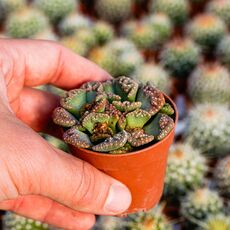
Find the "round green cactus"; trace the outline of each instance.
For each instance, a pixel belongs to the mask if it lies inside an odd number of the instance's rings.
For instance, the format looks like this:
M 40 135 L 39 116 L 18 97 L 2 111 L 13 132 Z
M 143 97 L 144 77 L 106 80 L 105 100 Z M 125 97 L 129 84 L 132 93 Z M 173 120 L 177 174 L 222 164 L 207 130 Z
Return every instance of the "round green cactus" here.
M 51 226 L 50 228 L 48 224 L 43 223 L 39 221 L 34 220 L 24 217 L 21 216 L 11 212 L 8 212 L 4 215 L 3 220 L 3 226 L 5 230 L 15 230 L 13 229 L 22 230 L 30 229 L 33 230 L 51 230 Z
M 226 32 L 226 26 L 224 22 L 218 17 L 214 15 L 206 13 L 198 15 L 188 24 L 187 29 L 187 34 L 196 42 L 201 46 L 204 51 L 211 50 L 216 47 L 219 42 Z
M 82 56 L 87 56 L 87 55 L 89 51 L 88 47 L 83 43 L 85 42 L 79 41 L 78 41 L 76 37 L 73 35 L 74 36 L 64 37 L 59 41 L 61 44 L 67 48 L 71 49 L 71 50 L 77 54 L 81 55 Z
M 214 172 L 215 180 L 218 188 L 221 194 L 225 195 L 225 196 L 230 198 L 230 156 L 224 158 L 219 161 Z
M 97 48 L 93 50 L 92 51 L 89 56 L 90 59 L 103 68 L 109 72 L 113 77 L 117 77 L 121 75 L 131 75 L 135 73 L 142 64 L 144 62 L 143 58 L 135 46 L 132 42 L 126 39 L 115 39 L 103 47 Z
M 168 161 L 165 182 L 165 192 L 166 196 L 169 195 L 185 195 L 188 191 L 193 190 L 199 187 L 203 183 L 205 175 L 207 171 L 207 167 L 205 158 L 201 154 L 198 150 L 193 148 L 193 147 L 186 143 L 184 144 L 180 143 L 178 144 L 174 144 L 170 149 L 168 157 Z
M 189 79 L 188 86 L 188 90 L 190 97 L 194 103 L 213 103 L 228 104 L 230 100 L 230 92 L 229 88 L 230 82 L 230 76 L 228 70 L 224 67 L 217 63 L 211 64 L 213 63 L 209 64 L 206 64 L 198 66 L 194 71 Z
M 51 21 L 52 22 L 56 22 L 62 19 L 75 10 L 77 1 L 75 0 L 64 0 L 66 1 L 60 0 L 35 0 L 35 6 L 36 6 L 44 12 Z
M 217 214 L 221 212 L 223 208 L 223 201 L 216 191 L 210 190 L 209 188 L 205 187 L 204 188 L 196 189 L 198 190 L 189 192 L 182 202 L 181 205 L 181 214 L 188 220 L 192 222 L 195 222 L 201 220 L 205 220 L 208 216 Z
M 130 16 L 132 8 L 132 0 L 97 0 L 96 3 L 96 10 L 99 16 L 103 19 L 107 21 L 109 21 L 113 23 L 116 23 L 121 21 L 124 20 Z
M 130 78 L 122 76 L 118 78 L 100 83 L 101 82 L 89 82 L 82 85 L 80 89 L 75 89 L 68 92 L 62 97 L 60 102 L 61 106 L 56 108 L 53 113 L 53 121 L 58 125 L 65 128 L 63 138 L 65 142 L 79 148 L 87 148 L 97 152 L 115 154 L 120 154 L 134 151 L 138 148 L 150 143 L 154 140 L 154 143 L 160 141 L 165 138 L 174 127 L 174 121 L 172 117 L 174 110 L 169 103 L 165 102 L 165 97 L 158 89 L 148 83 L 146 85 L 142 85 Z
M 152 63 L 146 63 L 139 68 L 137 72 L 133 77 L 143 83 L 151 82 L 152 84 L 157 85 L 155 86 L 164 92 L 164 93 L 169 94 L 170 94 L 172 85 L 172 83 L 168 73 L 159 65 Z
M 11 14 L 8 18 L 6 22 L 6 32 L 10 37 L 17 38 L 29 38 L 44 30 L 48 27 L 48 22 L 46 17 L 39 11 L 33 8 L 24 8 Z
M 230 25 L 230 2 L 227 0 L 213 0 L 209 2 L 207 6 L 207 11 L 216 15 L 222 19 L 227 25 Z
M 152 26 L 153 29 L 157 31 L 158 35 L 158 38 L 159 44 L 162 44 L 171 36 L 172 32 L 172 24 L 170 19 L 166 14 L 162 13 L 155 13 L 150 15 L 146 17 L 145 17 L 143 21 L 151 26 Z
M 100 216 L 99 219 L 94 227 L 95 230 L 122 230 L 124 226 L 123 219 L 124 218 L 113 217 L 115 216 Z
M 207 218 L 201 225 L 200 230 L 229 230 L 230 228 L 230 217 L 226 215 L 222 214 L 217 214 L 219 215 L 212 215 Z
M 126 224 L 126 229 L 131 230 L 146 230 L 150 229 L 159 230 L 172 230 L 172 226 L 165 215 L 163 214 L 161 206 L 157 206 L 157 207 L 147 212 L 140 212 L 136 214 L 129 215 L 126 221 L 125 226 Z
M 195 107 L 190 111 L 188 120 L 185 135 L 190 143 L 194 146 L 199 149 L 205 154 L 209 156 L 222 156 L 229 153 L 230 147 L 230 141 L 229 137 L 230 133 L 230 121 L 229 119 L 230 115 L 230 111 L 227 107 L 220 105 L 204 104 L 200 104 Z
M 174 24 L 179 25 L 185 22 L 188 16 L 189 12 L 189 2 L 185 0 L 152 0 L 150 7 L 150 10 L 153 12 L 160 12 L 164 13 L 170 17 Z
M 59 25 L 59 28 L 61 35 L 72 35 L 77 31 L 80 29 L 87 29 L 91 27 L 93 23 L 92 22 L 90 19 L 85 16 L 78 13 L 73 13 L 69 15 L 62 20 Z
M 114 35 L 114 31 L 113 27 L 109 24 L 103 21 L 98 21 L 94 24 L 93 29 L 93 33 L 95 37 L 97 44 L 102 45 L 106 44 L 107 43 L 113 39 Z
M 217 50 L 217 56 L 221 63 L 225 65 L 229 68 L 230 68 L 230 35 L 227 35 L 223 37 L 218 45 Z
M 48 28 L 38 33 L 31 37 L 34 39 L 49 40 L 53 41 L 57 41 L 58 39 L 57 35 L 53 32 L 51 28 L 47 27 Z
M 160 55 L 160 59 L 163 66 L 175 77 L 182 78 L 186 78 L 196 66 L 198 64 L 200 57 L 200 51 L 198 46 L 191 40 L 186 38 L 184 39 L 180 39 L 178 38 L 168 42 L 162 51 Z
M 14 12 L 14 11 L 19 10 L 26 6 L 26 0 L 0 0 L 0 4 L 2 7 L 4 11 L 4 13 L 8 14 Z

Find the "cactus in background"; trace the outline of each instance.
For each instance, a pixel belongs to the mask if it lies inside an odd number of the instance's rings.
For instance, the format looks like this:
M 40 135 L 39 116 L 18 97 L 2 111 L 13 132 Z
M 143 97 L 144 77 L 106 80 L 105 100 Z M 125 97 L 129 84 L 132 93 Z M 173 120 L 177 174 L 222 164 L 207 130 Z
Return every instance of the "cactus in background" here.
M 52 28 L 47 27 L 47 29 L 45 29 L 45 30 L 38 33 L 31 37 L 34 39 L 38 39 L 45 40 L 57 41 L 58 40 L 58 36 L 52 31 Z
M 22 230 L 30 229 L 33 230 L 51 230 L 51 227 L 47 224 L 43 223 L 39 221 L 34 220 L 24 217 L 21 216 L 11 212 L 7 212 L 3 217 L 3 229 L 6 230 L 15 230 L 13 229 Z
M 174 127 L 174 121 L 170 116 L 175 112 L 170 104 L 166 103 L 167 109 L 161 110 L 165 104 L 165 99 L 163 94 L 156 88 L 148 84 L 144 85 L 140 85 L 135 81 L 126 77 L 119 77 L 119 78 L 101 83 L 99 82 L 90 82 L 83 84 L 81 88 L 68 91 L 65 96 L 61 98 L 61 106 L 55 109 L 53 115 L 53 120 L 56 124 L 66 128 L 63 137 L 65 142 L 79 148 L 88 148 L 98 152 L 104 152 L 113 154 L 124 153 L 135 151 L 137 147 L 143 146 L 153 141 L 156 142 L 165 138 Z
M 64 0 L 66 1 L 60 0 L 35 0 L 35 6 L 36 6 L 44 12 L 50 20 L 51 22 L 55 23 L 66 17 L 69 14 L 75 10 L 77 1 L 75 0 Z
M 193 190 L 201 186 L 204 180 L 205 174 L 207 171 L 207 167 L 205 158 L 201 154 L 200 152 L 188 144 L 178 143 L 180 144 L 174 144 L 170 149 L 168 157 L 168 161 L 165 182 L 165 195 L 185 195 L 188 191 Z
M 214 172 L 215 181 L 220 192 L 222 194 L 225 196 L 230 198 L 230 156 L 224 158 L 219 161 Z
M 97 44 L 102 45 L 106 44 L 107 43 L 113 39 L 115 33 L 113 27 L 109 24 L 103 21 L 98 21 L 94 24 L 93 29 L 93 33 L 95 37 Z
M 219 42 L 226 32 L 226 26 L 224 22 L 218 17 L 214 15 L 206 13 L 205 14 L 201 14 L 196 16 L 187 26 L 187 34 L 196 42 L 201 46 L 204 51 L 211 50 L 216 47 Z
M 94 230 L 122 230 L 124 226 L 123 221 L 123 219 L 121 218 L 116 217 L 112 216 L 100 216 L 99 219 L 94 227 Z
M 162 211 L 162 207 L 161 206 L 157 206 L 157 207 L 147 212 L 141 212 L 134 214 L 129 215 L 127 218 L 126 223 L 125 222 L 126 228 L 124 229 L 133 230 L 146 230 L 150 229 L 155 230 L 171 230 L 173 229 L 172 226 L 165 216 Z
M 190 111 L 187 126 L 185 133 L 186 138 L 187 136 L 187 141 L 191 143 L 195 147 L 199 149 L 204 153 L 210 156 L 222 156 L 230 152 L 230 138 L 229 140 L 230 133 L 230 121 L 229 119 L 230 115 L 230 111 L 227 107 L 219 105 L 202 104 L 196 106 Z
M 145 83 L 149 82 L 153 84 L 162 91 L 167 94 L 170 94 L 171 90 L 172 83 L 168 73 L 159 65 L 152 63 L 146 63 L 139 68 L 137 72 L 133 77 L 143 83 Z
M 97 48 L 93 50 L 92 51 L 89 56 L 90 59 L 100 66 L 106 70 L 114 77 L 116 77 L 122 75 L 133 75 L 138 69 L 142 64 L 144 62 L 143 58 L 133 43 L 126 39 L 122 38 L 120 39 L 115 39 L 108 43 L 106 46 Z
M 223 201 L 216 191 L 210 190 L 209 188 L 205 187 L 194 191 L 189 192 L 181 204 L 181 214 L 188 220 L 192 222 L 196 223 L 199 221 L 205 220 L 208 216 L 213 215 L 220 214 L 223 209 Z
M 230 35 L 227 35 L 223 37 L 218 45 L 217 50 L 217 56 L 221 63 L 225 65 L 229 68 L 230 68 Z
M 8 14 L 16 11 L 21 9 L 26 6 L 26 0 L 0 0 L 0 5 L 1 5 L 4 12 L 2 13 L 4 14 Z
M 112 23 L 116 23 L 126 19 L 130 16 L 132 8 L 132 0 L 97 0 L 96 3 L 96 10 L 99 16 L 103 19 Z
M 187 38 L 183 39 L 178 38 L 171 41 L 166 44 L 165 48 L 161 51 L 160 58 L 162 64 L 165 68 L 169 70 L 174 77 L 182 78 L 186 78 L 196 66 L 198 64 L 200 57 L 200 51 L 197 45 L 191 40 Z
M 82 56 L 87 56 L 87 55 L 89 51 L 88 47 L 81 41 L 81 42 L 77 40 L 77 38 L 73 35 L 74 36 L 64 37 L 59 41 L 63 46 L 70 49 L 77 54 L 81 55 Z
M 174 24 L 179 25 L 183 24 L 186 20 L 188 16 L 189 12 L 189 2 L 185 0 L 152 0 L 151 4 L 150 5 L 150 11 L 153 12 L 160 12 L 164 13 L 170 17 Z
M 47 28 L 48 28 L 48 21 L 46 17 L 39 11 L 33 8 L 27 8 L 27 7 L 17 11 L 16 11 L 9 16 L 6 22 L 6 32 L 10 37 L 17 38 L 30 38 L 37 34 L 37 33 L 41 32 Z
M 59 25 L 59 30 L 61 34 L 62 35 L 66 36 L 68 35 L 72 35 L 77 31 L 80 29 L 87 29 L 91 27 L 93 23 L 90 19 L 90 18 L 87 17 L 78 13 L 73 13 L 69 15 L 62 20 Z
M 207 6 L 207 11 L 216 15 L 222 19 L 227 25 L 230 25 L 230 1 L 228 0 L 213 0 L 209 2 Z
M 230 92 L 229 88 L 230 84 L 230 76 L 228 70 L 224 67 L 217 63 L 209 63 L 211 64 L 206 64 L 198 66 L 194 71 L 190 77 L 188 83 L 188 90 L 190 97 L 194 103 L 213 103 L 228 104 L 230 100 Z
M 217 214 L 219 215 L 212 215 L 207 218 L 201 225 L 200 230 L 229 230 L 230 228 L 230 217 L 226 215 L 222 214 Z
M 156 14 L 152 14 L 144 18 L 143 21 L 151 26 L 152 28 L 158 32 L 159 42 L 159 44 L 162 44 L 171 36 L 173 27 L 170 19 L 166 14 L 162 13 L 154 13 Z

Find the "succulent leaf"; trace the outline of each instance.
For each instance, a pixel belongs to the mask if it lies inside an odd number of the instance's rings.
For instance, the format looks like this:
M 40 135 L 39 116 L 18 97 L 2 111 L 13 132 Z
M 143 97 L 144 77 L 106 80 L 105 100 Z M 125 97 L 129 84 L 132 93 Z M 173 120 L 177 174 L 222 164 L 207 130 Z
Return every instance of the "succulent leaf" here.
M 174 126 L 174 122 L 172 118 L 165 114 L 160 113 L 158 114 L 157 114 L 149 124 L 144 127 L 144 130 L 147 134 L 152 135 L 155 137 L 155 140 L 161 140 L 168 135 L 171 130 L 172 130 Z
M 110 137 L 111 137 L 111 135 L 107 133 L 93 133 L 91 137 L 90 136 L 91 141 L 95 143 L 96 142 L 98 142 L 106 139 Z
M 136 98 L 136 96 L 138 89 L 138 83 L 135 81 L 127 77 L 123 76 L 122 76 L 118 78 L 117 79 L 115 83 L 115 91 L 120 97 L 121 95 L 121 100 L 124 101 L 128 100 L 129 101 L 134 102 Z
M 62 97 L 60 102 L 61 106 L 67 110 L 71 113 L 79 117 L 82 106 L 86 104 L 86 90 L 84 89 L 75 89 L 67 92 L 66 93 L 64 97 Z
M 163 93 L 156 88 L 154 87 L 149 83 L 147 83 L 147 84 L 139 88 L 137 96 L 137 101 L 143 102 L 142 103 L 141 109 L 142 109 L 148 112 L 152 115 L 156 114 L 163 106 L 165 103 L 165 99 Z
M 127 122 L 125 116 L 122 115 L 122 117 L 121 115 L 117 123 L 118 127 L 118 129 L 122 131 L 123 130 L 126 128 Z
M 109 115 L 101 113 L 98 113 L 92 112 L 87 115 L 86 115 L 82 121 L 82 123 L 83 127 L 84 127 L 91 133 L 93 133 L 93 130 L 97 122 L 98 123 L 108 123 L 110 118 Z
M 66 110 L 65 109 L 61 107 L 58 107 L 54 110 L 53 115 L 53 119 L 54 123 L 63 127 L 71 127 L 77 124 L 78 122 L 74 116 Z
M 63 138 L 65 142 L 79 148 L 89 148 L 93 145 L 92 144 L 88 135 L 80 131 L 74 125 L 73 127 L 69 129 L 63 134 Z
M 120 101 L 121 99 L 121 97 L 120 96 L 113 93 L 107 93 L 107 97 L 109 102 L 112 103 L 114 101 Z
M 154 136 L 152 135 L 145 134 L 143 129 L 139 129 L 141 130 L 137 130 L 131 133 L 128 139 L 128 143 L 129 142 L 131 146 L 136 147 L 138 147 L 146 144 L 149 143 L 154 140 Z
M 112 154 L 122 154 L 130 152 L 134 149 L 133 148 L 129 143 L 126 143 L 124 146 L 118 149 L 110 151 L 109 153 Z
M 111 137 L 107 138 L 105 141 L 99 144 L 92 147 L 93 150 L 99 152 L 109 152 L 118 149 L 122 147 L 126 144 L 128 137 L 128 133 L 126 131 L 122 131 Z
M 113 93 L 114 95 L 113 81 L 114 80 L 108 80 L 104 82 L 103 83 L 103 88 L 106 93 Z
M 123 101 L 124 102 L 118 101 L 113 101 L 112 103 L 119 111 L 124 112 L 130 112 L 132 111 L 140 108 L 142 104 L 141 102 L 137 102 Z
M 130 129 L 139 128 L 143 128 L 143 127 L 148 121 L 151 117 L 151 115 L 147 112 L 144 110 L 140 109 L 136 109 L 136 110 L 131 112 L 126 115 L 127 127 Z
M 174 114 L 174 110 L 170 104 L 169 103 L 165 103 L 163 107 L 161 108 L 160 113 L 165 113 L 163 114 L 169 115 L 169 116 Z

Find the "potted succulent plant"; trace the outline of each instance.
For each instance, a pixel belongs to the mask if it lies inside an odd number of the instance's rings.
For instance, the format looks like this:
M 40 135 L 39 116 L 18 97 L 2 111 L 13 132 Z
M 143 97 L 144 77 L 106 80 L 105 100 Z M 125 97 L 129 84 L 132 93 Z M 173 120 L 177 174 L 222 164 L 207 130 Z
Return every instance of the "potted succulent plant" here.
M 174 136 L 175 124 L 177 120 L 177 110 L 172 100 L 155 87 L 148 83 L 144 85 L 130 78 L 122 76 L 121 77 L 103 82 L 89 82 L 82 85 L 81 88 L 71 90 L 62 97 L 60 103 L 60 107 L 56 108 L 53 113 L 53 121 L 63 129 L 63 140 L 70 145 L 71 150 L 74 155 L 90 163 L 100 170 L 126 184 L 132 193 L 132 204 L 125 214 L 143 210 L 148 210 L 157 204 L 162 194 L 164 178 L 167 160 L 167 153 Z

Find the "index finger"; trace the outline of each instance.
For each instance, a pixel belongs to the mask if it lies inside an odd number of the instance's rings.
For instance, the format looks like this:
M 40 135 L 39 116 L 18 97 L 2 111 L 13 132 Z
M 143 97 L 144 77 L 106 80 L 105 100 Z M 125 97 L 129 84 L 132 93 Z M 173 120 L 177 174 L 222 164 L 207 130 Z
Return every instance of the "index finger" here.
M 77 87 L 87 81 L 95 80 L 96 81 L 100 81 L 110 78 L 109 74 L 93 63 L 56 43 L 48 41 L 24 40 L 11 40 L 3 39 L 0 41 L 1 47 L 8 55 L 12 61 L 13 69 L 7 74 L 6 81 L 7 84 L 14 84 L 22 83 L 26 86 L 36 86 L 51 83 L 61 88 L 68 89 Z

